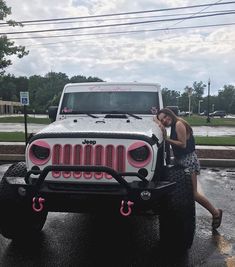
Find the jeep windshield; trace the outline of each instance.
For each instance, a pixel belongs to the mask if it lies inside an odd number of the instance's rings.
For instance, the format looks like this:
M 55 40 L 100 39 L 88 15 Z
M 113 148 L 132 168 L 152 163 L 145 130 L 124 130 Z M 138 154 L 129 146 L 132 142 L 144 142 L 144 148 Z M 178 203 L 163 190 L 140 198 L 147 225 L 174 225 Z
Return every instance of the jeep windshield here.
M 152 110 L 156 110 L 159 109 L 159 103 L 158 92 L 138 91 L 125 92 L 121 91 L 115 92 L 102 92 L 73 92 L 65 93 L 63 99 L 60 111 L 60 114 L 99 114 L 123 113 L 130 114 L 152 114 Z

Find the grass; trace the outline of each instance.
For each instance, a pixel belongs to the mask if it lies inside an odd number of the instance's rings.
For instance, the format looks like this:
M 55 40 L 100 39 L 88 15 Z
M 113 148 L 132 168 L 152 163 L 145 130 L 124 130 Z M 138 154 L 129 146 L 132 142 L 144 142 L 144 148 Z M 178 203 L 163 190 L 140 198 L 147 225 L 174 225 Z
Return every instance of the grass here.
M 217 137 L 201 136 L 195 136 L 195 141 L 197 145 L 205 145 L 222 146 L 235 146 L 235 136 L 221 136 Z
M 0 117 L 0 123 L 24 123 L 24 116 L 10 116 L 8 117 Z M 31 117 L 31 116 L 29 117 L 28 115 L 27 119 L 27 123 L 45 124 L 49 124 L 50 123 L 50 119 L 48 118 L 39 118 Z
M 25 133 L 23 132 L 0 132 L 0 142 L 24 142 L 25 140 Z
M 209 145 L 228 146 L 235 146 L 235 136 L 223 136 L 217 137 L 199 136 L 195 136 L 195 140 L 197 145 Z M 0 142 L 24 142 L 25 140 L 25 136 L 24 132 L 0 132 Z
M 210 118 L 210 122 L 208 124 L 207 119 L 208 118 L 204 116 L 200 116 L 194 115 L 190 117 L 182 117 L 192 126 L 224 126 L 235 127 L 235 118 Z

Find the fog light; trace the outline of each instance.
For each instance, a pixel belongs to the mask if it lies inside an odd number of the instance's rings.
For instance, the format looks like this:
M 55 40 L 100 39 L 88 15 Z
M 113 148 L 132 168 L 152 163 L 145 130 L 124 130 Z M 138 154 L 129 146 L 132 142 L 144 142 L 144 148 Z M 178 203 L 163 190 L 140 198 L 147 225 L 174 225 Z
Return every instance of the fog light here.
M 151 192 L 146 190 L 144 191 L 142 191 L 140 195 L 143 200 L 149 200 L 151 197 Z

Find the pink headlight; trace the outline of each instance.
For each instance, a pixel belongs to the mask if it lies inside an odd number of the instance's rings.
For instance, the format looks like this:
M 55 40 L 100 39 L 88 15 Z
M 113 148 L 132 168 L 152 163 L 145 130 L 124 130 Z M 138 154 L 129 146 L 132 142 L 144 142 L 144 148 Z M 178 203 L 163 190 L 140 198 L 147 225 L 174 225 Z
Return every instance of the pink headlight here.
M 36 141 L 32 143 L 29 149 L 29 157 L 32 162 L 37 165 L 42 165 L 48 162 L 51 156 L 51 152 L 49 144 L 44 141 L 40 140 L 36 140 Z
M 152 157 L 152 153 L 150 148 L 148 144 L 142 141 L 139 141 L 134 143 L 128 148 L 127 157 L 128 161 L 133 167 L 140 168 L 144 167 L 151 161 Z

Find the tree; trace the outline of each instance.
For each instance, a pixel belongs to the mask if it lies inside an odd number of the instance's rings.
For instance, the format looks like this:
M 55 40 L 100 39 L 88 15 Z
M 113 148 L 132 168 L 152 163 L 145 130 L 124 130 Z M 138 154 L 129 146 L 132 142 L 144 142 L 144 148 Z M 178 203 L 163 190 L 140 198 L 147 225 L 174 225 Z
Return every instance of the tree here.
M 218 100 L 219 105 L 217 109 L 225 110 L 228 113 L 234 113 L 235 109 L 235 86 L 233 85 L 224 85 L 224 89 L 219 91 L 218 96 Z
M 195 81 L 193 84 L 193 94 L 197 100 L 203 99 L 202 98 L 202 97 L 204 93 L 204 89 L 206 88 L 206 83 L 205 85 L 202 81 L 198 82 Z
M 24 46 L 15 46 L 13 41 L 9 40 L 6 35 L 0 35 L 0 75 L 2 75 L 5 71 L 3 70 L 13 63 L 12 62 L 7 56 L 16 55 L 20 58 L 21 58 L 29 53 L 30 52 L 26 51 Z M 0 21 L 5 19 L 7 16 L 11 14 L 11 8 L 7 7 L 7 6 L 5 2 L 6 1 L 0 0 Z M 5 22 L 10 26 L 21 26 L 21 24 L 16 22 L 12 20 L 9 20 Z
M 170 90 L 167 88 L 163 88 L 162 90 L 162 94 L 164 106 L 179 106 L 179 101 L 178 101 L 180 94 L 179 92 L 174 90 Z
M 190 101 L 190 111 L 197 113 L 198 111 L 198 106 L 199 100 L 201 100 L 204 93 L 204 90 L 206 86 L 202 81 L 198 82 L 194 81 L 193 85 L 192 87 L 188 86 L 187 85 L 184 89 L 185 92 L 182 95 L 182 99 L 181 99 L 183 103 L 184 110 L 188 110 L 189 108 L 189 99 Z

